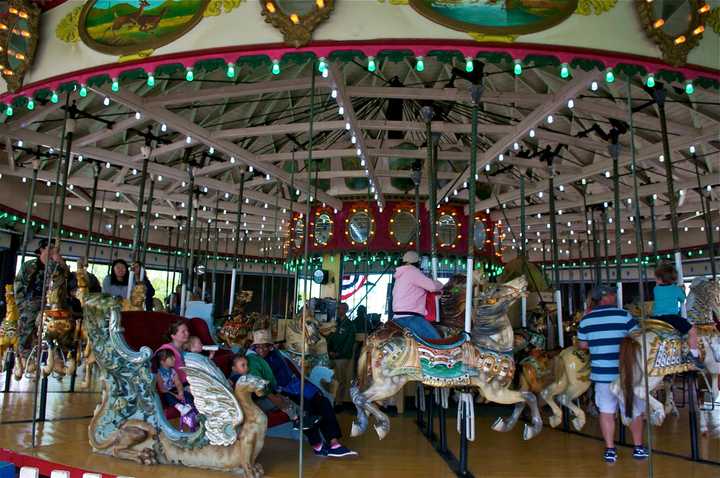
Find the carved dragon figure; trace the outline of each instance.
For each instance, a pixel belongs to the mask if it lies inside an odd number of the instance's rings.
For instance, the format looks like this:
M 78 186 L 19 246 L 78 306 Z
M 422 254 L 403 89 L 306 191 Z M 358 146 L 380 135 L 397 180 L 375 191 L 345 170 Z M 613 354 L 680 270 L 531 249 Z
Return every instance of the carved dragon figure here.
M 150 368 L 151 350 L 145 346 L 139 351 L 130 350 L 123 337 L 120 326 L 120 307 L 112 297 L 105 295 L 92 295 L 84 306 L 84 322 L 100 369 L 105 378 L 102 399 L 95 412 L 89 428 L 89 441 L 95 452 L 132 460 L 145 464 L 175 464 L 240 473 L 247 478 L 263 477 L 262 467 L 255 462 L 263 446 L 268 419 L 252 401 L 250 394 L 260 392 L 267 385 L 264 380 L 251 376 L 240 378 L 233 392 L 220 371 L 205 357 L 195 354 L 187 354 L 185 371 L 199 412 L 201 425 L 195 432 L 183 433 L 174 428 L 165 418 Z
M 13 284 L 7 284 L 5 289 L 6 309 L 6 316 L 4 320 L 0 325 L 0 372 L 2 372 L 4 367 L 6 355 L 12 349 L 17 357 L 18 353 L 19 339 L 17 328 L 19 319 L 19 312 L 15 301 Z

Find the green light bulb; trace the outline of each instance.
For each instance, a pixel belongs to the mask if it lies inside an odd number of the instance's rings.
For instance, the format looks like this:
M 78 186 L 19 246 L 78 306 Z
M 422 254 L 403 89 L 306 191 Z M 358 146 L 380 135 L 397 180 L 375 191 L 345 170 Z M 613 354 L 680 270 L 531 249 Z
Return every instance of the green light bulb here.
M 186 81 L 190 82 L 194 80 L 194 74 L 192 68 L 187 68 L 186 74 L 185 77 Z
M 560 74 L 561 78 L 566 79 L 570 76 L 570 71 L 568 65 L 564 63 L 561 67 Z
M 34 100 L 31 98 L 29 98 L 27 104 L 27 109 L 32 111 L 33 109 L 34 111 L 35 105 Z
M 688 95 L 692 95 L 694 92 L 695 91 L 693 83 L 690 81 L 688 81 L 685 85 L 685 93 Z
M 325 60 L 321 58 L 318 64 L 318 70 L 321 74 L 322 73 L 327 69 L 327 64 Z
M 606 72 L 605 79 L 607 83 L 613 83 L 615 80 L 615 76 L 613 71 L 611 70 L 613 69 L 608 69 Z
M 651 74 L 647 76 L 646 82 L 646 86 L 650 88 L 653 88 L 655 85 L 655 80 L 653 75 Z
M 81 85 L 79 92 L 80 97 L 86 97 L 88 93 L 87 88 L 86 89 L 85 85 Z
M 424 71 L 425 67 L 423 58 L 422 57 L 418 57 L 416 63 L 416 71 L 420 72 Z
M 118 92 L 119 90 L 119 81 L 116 79 L 115 78 L 112 82 L 111 89 L 114 92 Z
M 278 61 L 276 59 L 274 62 L 273 60 L 272 73 L 273 75 L 277 75 L 280 74 L 280 66 Z
M 151 88 L 155 86 L 155 78 L 153 74 L 152 73 L 148 73 L 147 81 L 146 82 L 147 86 Z
M 522 73 L 522 66 L 520 62 L 518 61 L 516 61 L 514 65 L 513 71 L 516 76 L 520 76 Z
M 5 110 L 5 115 L 9 117 L 13 115 L 13 108 L 11 105 L 7 105 L 6 109 Z
M 54 91 L 53 91 L 50 99 L 51 103 L 55 104 L 58 103 L 59 99 L 59 98 L 56 92 Z
M 234 64 L 230 63 L 228 65 L 226 74 L 228 78 L 234 78 L 236 73 L 235 70 Z
M 474 69 L 474 67 L 473 62 L 471 58 L 466 58 L 465 71 L 469 73 L 473 71 Z
M 368 67 L 367 67 L 369 72 L 375 72 L 377 68 L 376 62 L 374 58 L 373 57 L 369 57 L 368 62 Z

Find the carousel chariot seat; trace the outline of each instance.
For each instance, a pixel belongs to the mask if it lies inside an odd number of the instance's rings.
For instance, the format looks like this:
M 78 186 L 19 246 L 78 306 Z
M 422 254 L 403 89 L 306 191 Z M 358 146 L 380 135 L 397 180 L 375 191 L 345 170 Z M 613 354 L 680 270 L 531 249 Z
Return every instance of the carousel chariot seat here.
M 204 345 L 217 345 L 212 338 L 206 321 L 200 318 L 185 319 L 177 315 L 161 312 L 127 311 L 122 313 L 122 323 L 124 338 L 130 348 L 138 350 L 145 345 L 154 351 L 167 342 L 166 334 L 171 324 L 179 320 L 186 320 L 191 336 L 197 336 Z M 226 377 L 231 372 L 233 353 L 228 350 L 220 349 L 214 354 L 213 361 Z M 278 409 L 268 413 L 268 429 L 290 422 L 289 417 L 283 412 Z M 179 418 L 179 411 L 173 407 L 166 407 L 163 412 L 168 420 Z

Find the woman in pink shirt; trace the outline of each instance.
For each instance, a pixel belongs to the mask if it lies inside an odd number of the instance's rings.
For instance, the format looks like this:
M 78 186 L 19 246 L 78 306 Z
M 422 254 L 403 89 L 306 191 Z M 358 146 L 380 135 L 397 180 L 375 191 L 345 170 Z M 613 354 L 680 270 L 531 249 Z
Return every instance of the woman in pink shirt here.
M 427 293 L 439 292 L 443 286 L 440 282 L 431 279 L 425 276 L 419 267 L 420 258 L 415 251 L 407 251 L 403 257 L 404 265 L 397 268 L 394 277 L 395 281 L 392 293 L 392 299 L 393 321 L 402 327 L 410 330 L 416 335 L 422 338 L 431 339 L 442 338 L 437 330 L 425 319 L 426 311 L 425 305 Z

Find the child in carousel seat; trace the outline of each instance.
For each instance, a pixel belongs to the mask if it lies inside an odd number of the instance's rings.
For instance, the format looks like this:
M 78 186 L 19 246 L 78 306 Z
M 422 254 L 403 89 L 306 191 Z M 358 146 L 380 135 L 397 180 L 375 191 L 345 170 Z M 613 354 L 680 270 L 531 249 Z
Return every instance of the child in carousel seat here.
M 158 386 L 161 396 L 164 405 L 173 407 L 177 409 L 183 418 L 193 412 L 192 399 L 189 392 L 185 390 L 174 368 L 175 364 L 175 358 L 172 352 L 166 349 L 162 349 L 157 352 L 158 365 L 158 369 L 156 377 Z
M 652 315 L 655 319 L 663 321 L 671 325 L 681 334 L 687 336 L 690 353 L 686 359 L 700 369 L 705 368 L 699 357 L 697 330 L 691 322 L 680 314 L 681 308 L 686 299 L 686 295 L 682 288 L 677 285 L 677 271 L 670 263 L 659 264 L 655 271 L 656 283 L 654 290 L 654 299 Z
M 232 367 L 232 371 L 229 380 L 233 388 L 240 377 L 250 374 L 255 375 L 268 381 L 264 395 L 256 400 L 259 407 L 266 413 L 270 412 L 275 409 L 278 409 L 285 413 L 292 421 L 295 429 L 299 429 L 299 416 L 297 406 L 287 398 L 275 392 L 276 383 L 272 371 L 263 360 L 256 356 L 239 353 L 233 356 Z M 306 416 L 304 422 L 304 428 L 309 428 L 319 421 L 317 417 Z
M 212 360 L 215 354 L 215 351 L 211 351 L 207 354 L 205 354 L 203 348 L 203 344 L 200 338 L 196 336 L 191 336 L 188 340 L 187 348 L 187 352 L 196 353 L 200 354 L 207 355 L 210 360 Z

